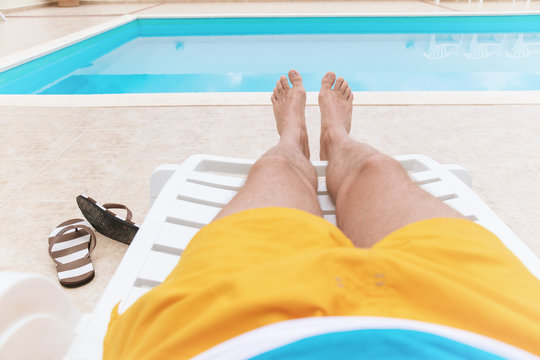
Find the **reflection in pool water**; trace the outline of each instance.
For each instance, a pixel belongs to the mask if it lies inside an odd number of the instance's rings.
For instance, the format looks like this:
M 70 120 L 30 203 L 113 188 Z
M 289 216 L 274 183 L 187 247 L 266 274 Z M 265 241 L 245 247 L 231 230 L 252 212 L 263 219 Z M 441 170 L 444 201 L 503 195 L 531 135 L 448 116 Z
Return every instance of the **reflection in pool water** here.
M 106 92 L 120 93 L 131 92 L 211 92 L 234 91 L 240 92 L 271 91 L 277 78 L 293 67 L 303 74 L 307 91 L 318 91 L 322 74 L 331 69 L 348 80 L 353 89 L 359 91 L 529 90 L 540 89 L 540 42 L 537 34 L 408 34 L 404 35 L 299 35 L 138 38 L 93 61 L 92 66 L 79 69 L 39 91 L 48 94 Z

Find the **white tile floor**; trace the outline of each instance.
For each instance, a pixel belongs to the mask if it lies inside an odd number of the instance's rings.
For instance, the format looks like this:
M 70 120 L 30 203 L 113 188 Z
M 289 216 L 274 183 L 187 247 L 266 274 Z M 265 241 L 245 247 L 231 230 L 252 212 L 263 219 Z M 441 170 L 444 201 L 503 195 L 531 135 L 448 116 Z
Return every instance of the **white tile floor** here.
M 108 107 L 87 108 L 67 107 L 0 107 L 0 255 L 0 270 L 38 272 L 56 280 L 55 268 L 47 253 L 47 235 L 59 222 L 81 216 L 75 202 L 77 194 L 85 193 L 103 202 L 121 202 L 132 208 L 137 222 L 141 223 L 148 209 L 149 176 L 153 168 L 163 163 L 179 163 L 194 152 L 256 158 L 277 140 L 269 101 L 267 106 Z M 540 214 L 540 190 L 539 186 L 540 156 L 538 137 L 540 133 L 540 105 L 518 106 L 470 106 L 356 106 L 354 110 L 352 135 L 390 154 L 424 153 L 442 162 L 459 163 L 472 170 L 475 189 L 499 215 L 536 253 L 540 255 L 540 224 L 537 220 Z M 404 10 L 423 12 L 450 12 L 468 10 L 468 2 L 442 1 L 440 7 L 428 1 L 350 2 L 293 3 L 217 3 L 139 4 L 87 5 L 76 8 L 49 7 L 8 13 L 8 21 L 0 24 L 0 57 L 134 11 L 145 13 L 270 12 L 274 10 L 312 12 L 338 11 L 359 12 L 400 12 Z M 97 278 L 82 288 L 67 290 L 83 311 L 91 311 L 125 251 L 127 246 L 98 235 L 98 243 L 93 258 Z M 310 105 L 307 109 L 308 128 L 313 160 L 318 152 L 318 108 Z M 484 8 L 536 7 L 539 3 L 484 2 Z

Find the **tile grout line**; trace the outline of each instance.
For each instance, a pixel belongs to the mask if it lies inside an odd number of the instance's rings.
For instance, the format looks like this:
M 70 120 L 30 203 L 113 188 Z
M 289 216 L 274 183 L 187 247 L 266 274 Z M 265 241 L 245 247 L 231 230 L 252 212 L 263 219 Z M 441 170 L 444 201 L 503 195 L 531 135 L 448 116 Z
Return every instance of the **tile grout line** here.
M 5 201 L 9 201 L 18 194 L 20 193 L 20 192 L 25 186 L 38 177 L 39 174 L 49 165 L 60 158 L 61 154 L 63 154 L 67 148 L 68 148 L 73 145 L 82 134 L 84 132 L 82 132 L 77 136 L 76 136 L 74 140 L 66 147 L 64 151 L 60 151 L 56 156 L 49 159 L 43 160 L 47 162 L 41 166 L 36 172 L 15 191 L 9 196 L 7 197 Z
M 151 9 L 157 7 L 158 7 L 164 4 L 165 3 L 159 3 L 137 10 L 127 13 L 128 14 L 134 14 Z
M 52 159 L 53 160 L 59 160 L 64 153 L 73 145 L 79 140 L 79 138 L 83 136 L 88 130 L 87 128 L 81 128 L 80 133 L 76 136 L 75 137 L 70 144 L 66 146 L 63 150 L 58 153 L 57 156 Z
M 123 178 L 127 174 L 129 169 L 130 169 L 131 165 L 128 165 L 121 175 L 118 177 Z M 141 149 L 143 149 L 147 147 L 150 143 L 152 139 L 152 137 L 149 137 L 149 138 L 143 146 L 141 146 Z M 132 156 L 131 156 L 126 159 L 128 160 L 132 160 L 136 161 L 141 159 L 134 158 L 133 156 Z M 113 190 L 111 190 L 110 196 L 111 198 L 113 194 L 116 189 L 116 186 Z
M 38 170 L 33 173 L 35 174 L 28 179 L 28 180 L 24 181 L 22 185 L 15 190 L 11 195 L 6 198 L 5 202 L 9 201 L 18 194 L 19 194 L 22 189 L 28 184 L 36 178 L 45 168 L 47 166 L 51 163 L 52 163 L 53 159 L 45 159 L 47 160 L 43 160 L 44 164 L 40 166 Z M 14 159 L 17 160 L 21 160 L 19 159 Z
M 453 12 L 460 12 L 459 10 L 450 8 L 442 5 L 441 4 L 437 4 L 433 1 L 425 0 L 420 0 L 420 2 L 428 5 L 443 9 Z

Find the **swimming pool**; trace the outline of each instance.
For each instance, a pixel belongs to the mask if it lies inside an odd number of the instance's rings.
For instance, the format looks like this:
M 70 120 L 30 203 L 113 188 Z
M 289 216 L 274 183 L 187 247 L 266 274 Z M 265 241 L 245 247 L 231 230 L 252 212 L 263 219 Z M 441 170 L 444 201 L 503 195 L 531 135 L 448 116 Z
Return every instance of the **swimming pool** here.
M 322 75 L 330 69 L 347 78 L 354 91 L 483 91 L 540 90 L 540 15 L 498 15 L 494 16 L 322 17 L 246 17 L 224 18 L 178 18 L 170 19 L 138 18 L 115 28 L 0 73 L 0 94 L 110 94 L 143 93 L 244 92 L 270 92 L 278 77 L 293 67 L 303 74 L 307 91 L 318 91 Z

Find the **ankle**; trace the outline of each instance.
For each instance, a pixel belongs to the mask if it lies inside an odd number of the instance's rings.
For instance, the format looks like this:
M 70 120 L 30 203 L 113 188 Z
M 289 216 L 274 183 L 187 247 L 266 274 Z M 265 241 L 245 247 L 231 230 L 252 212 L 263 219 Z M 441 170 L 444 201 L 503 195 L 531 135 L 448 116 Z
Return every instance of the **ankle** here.
M 335 149 L 339 148 L 350 141 L 353 141 L 345 128 L 339 127 L 332 127 L 324 130 L 321 135 L 320 142 L 321 150 L 323 150 L 327 156 L 331 156 Z
M 307 132 L 306 130 L 298 129 L 291 130 L 283 132 L 280 136 L 279 143 L 283 146 L 287 148 L 291 151 L 300 151 L 308 160 L 310 155 L 309 152 L 309 148 Z

